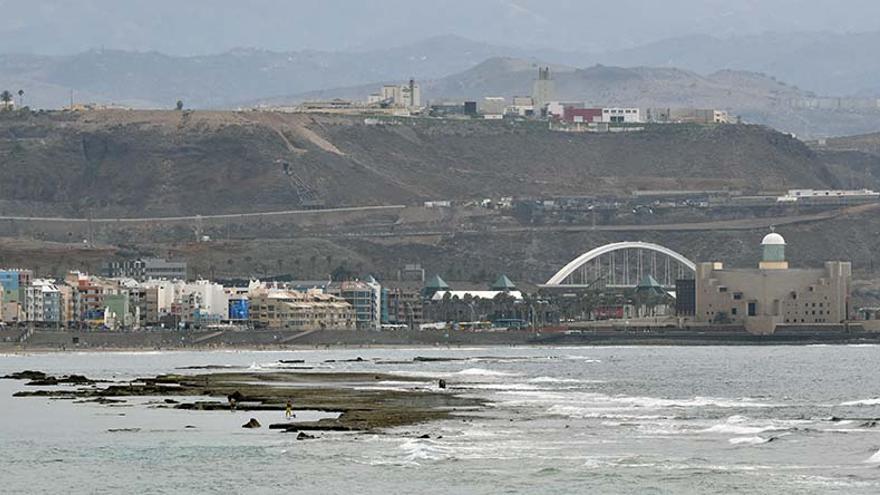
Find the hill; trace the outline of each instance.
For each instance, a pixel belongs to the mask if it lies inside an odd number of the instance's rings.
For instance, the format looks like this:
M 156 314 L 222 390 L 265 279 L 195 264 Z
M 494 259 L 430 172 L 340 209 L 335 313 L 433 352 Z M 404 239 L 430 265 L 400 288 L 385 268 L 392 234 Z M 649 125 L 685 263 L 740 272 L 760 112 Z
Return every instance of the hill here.
M 596 60 L 605 63 L 629 66 L 641 65 L 686 68 L 703 74 L 725 69 L 743 70 L 768 73 L 782 80 L 788 81 L 814 93 L 845 96 L 880 96 L 880 63 L 873 48 L 880 43 L 880 31 L 857 33 L 804 32 L 794 33 L 766 33 L 757 35 L 722 37 L 699 35 L 672 38 L 624 50 L 613 51 L 597 55 Z
M 16 91 L 21 87 L 27 94 L 25 102 L 35 108 L 60 108 L 69 104 L 71 92 L 77 102 L 111 103 L 140 109 L 173 108 L 179 98 L 189 107 L 202 109 L 235 107 L 243 101 L 381 81 L 401 81 L 414 77 L 419 79 L 438 78 L 468 69 L 491 57 L 503 56 L 533 57 L 540 53 L 552 55 L 553 51 L 532 51 L 481 43 L 454 36 L 440 36 L 402 45 L 391 45 L 367 50 L 333 51 L 304 50 L 280 52 L 252 49 L 238 49 L 211 55 L 173 56 L 153 51 L 91 50 L 75 54 L 47 56 L 19 54 L 0 54 L 0 87 Z
M 422 119 L 391 119 L 380 125 L 365 125 L 364 118 L 248 112 L 99 111 L 76 113 L 9 113 L 0 115 L 0 206 L 3 214 L 123 217 L 251 212 L 299 208 L 310 193 L 328 206 L 416 204 L 426 200 L 449 199 L 469 200 L 503 196 L 530 197 L 625 194 L 638 189 L 705 189 L 778 190 L 790 187 L 833 187 L 837 180 L 812 150 L 789 136 L 759 126 L 654 126 L 643 132 L 618 134 L 568 134 L 548 131 L 546 124 Z
M 682 69 L 661 67 L 617 67 L 598 65 L 581 69 L 565 65 L 553 65 L 556 95 L 560 100 L 581 101 L 596 105 L 627 105 L 641 107 L 690 107 L 726 109 L 750 122 L 768 126 L 806 138 L 859 134 L 880 129 L 880 108 L 849 111 L 811 108 L 804 103 L 814 98 L 811 94 L 765 74 L 745 71 L 723 70 L 706 75 Z M 484 96 L 530 95 L 537 68 L 545 63 L 538 60 L 503 57 L 495 57 L 465 71 L 438 79 L 423 82 L 423 94 L 432 101 L 478 99 Z M 365 99 L 380 83 L 325 90 L 261 100 L 247 103 L 288 104 L 305 100 L 336 98 Z

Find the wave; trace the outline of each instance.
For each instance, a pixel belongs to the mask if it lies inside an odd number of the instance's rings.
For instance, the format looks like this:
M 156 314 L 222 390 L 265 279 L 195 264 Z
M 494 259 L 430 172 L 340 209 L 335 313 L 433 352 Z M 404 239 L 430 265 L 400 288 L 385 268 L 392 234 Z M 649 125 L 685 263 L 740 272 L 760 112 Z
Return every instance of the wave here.
M 480 368 L 468 368 L 454 373 L 455 375 L 464 376 L 517 376 L 513 373 L 499 371 Z
M 700 431 L 702 433 L 715 433 L 741 435 L 751 435 L 771 431 L 780 431 L 786 429 L 774 426 L 750 426 L 731 424 L 719 424 Z
M 871 457 L 865 461 L 863 462 L 867 463 L 876 464 L 880 464 L 880 451 L 878 451 Z
M 753 445 L 764 444 L 772 441 L 774 437 L 768 437 L 766 438 L 758 436 L 751 437 L 741 437 L 733 438 L 729 439 L 729 443 L 734 445 L 747 444 Z
M 571 355 L 563 356 L 563 359 L 570 360 L 574 360 L 581 361 L 587 363 L 601 363 L 602 361 L 598 359 L 587 356 Z
M 875 398 L 871 399 L 867 399 L 851 401 L 841 403 L 840 406 L 848 407 L 849 406 L 871 406 L 880 405 L 880 398 Z
M 599 408 L 590 408 L 571 406 L 554 405 L 547 410 L 548 414 L 556 416 L 564 416 L 577 419 L 603 419 L 626 420 L 666 420 L 677 419 L 677 416 L 661 415 L 649 415 L 621 414 L 610 412 L 605 409 Z
M 452 449 L 438 444 L 432 440 L 422 439 L 413 439 L 403 443 L 400 447 L 405 453 L 406 460 L 415 463 L 418 461 L 434 461 L 448 459 L 451 455 Z
M 600 383 L 602 382 L 594 381 L 580 380 L 576 379 L 558 378 L 546 376 L 542 376 L 527 380 L 531 383 Z

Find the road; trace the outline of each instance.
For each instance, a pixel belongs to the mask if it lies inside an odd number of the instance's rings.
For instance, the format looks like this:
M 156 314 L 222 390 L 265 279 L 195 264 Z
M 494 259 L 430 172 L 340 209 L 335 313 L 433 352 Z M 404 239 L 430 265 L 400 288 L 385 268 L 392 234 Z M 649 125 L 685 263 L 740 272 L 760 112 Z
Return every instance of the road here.
M 192 222 L 200 220 L 231 220 L 249 218 L 298 215 L 316 215 L 328 213 L 363 212 L 393 210 L 400 210 L 407 207 L 403 205 L 390 205 L 386 206 L 369 206 L 303 210 L 288 210 L 264 212 L 225 214 L 164 217 L 109 218 L 91 218 L 41 217 L 17 216 L 0 216 L 0 221 L 6 220 L 10 221 L 29 222 L 64 223 L 157 223 Z

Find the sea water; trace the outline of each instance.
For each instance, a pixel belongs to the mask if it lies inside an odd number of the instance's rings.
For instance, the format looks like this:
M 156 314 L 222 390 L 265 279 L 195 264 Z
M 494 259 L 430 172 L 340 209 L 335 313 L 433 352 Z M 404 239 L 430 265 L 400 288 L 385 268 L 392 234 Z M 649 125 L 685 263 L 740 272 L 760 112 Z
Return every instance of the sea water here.
M 787 347 L 595 347 L 571 348 L 371 349 L 271 352 L 163 352 L 0 355 L 0 375 L 27 369 L 121 380 L 172 372 L 197 374 L 208 372 L 178 368 L 213 365 L 238 366 L 255 371 L 277 371 L 279 360 L 302 359 L 316 371 L 371 371 L 418 377 L 423 381 L 383 380 L 371 386 L 405 390 L 436 389 L 435 379 L 446 379 L 447 391 L 489 400 L 486 410 L 464 411 L 454 419 L 393 429 L 381 433 L 328 433 L 315 440 L 297 441 L 293 435 L 267 429 L 245 430 L 240 426 L 252 416 L 264 424 L 283 421 L 283 412 L 196 412 L 151 407 L 151 397 L 111 406 L 41 398 L 12 398 L 14 392 L 27 389 L 21 381 L 0 380 L 0 493 L 236 493 L 259 494 L 314 493 L 376 494 L 409 493 L 768 493 L 880 493 L 880 430 L 870 420 L 880 417 L 880 384 L 876 376 L 880 346 L 795 346 Z M 418 356 L 451 358 L 455 361 L 407 362 Z M 360 356 L 363 362 L 338 362 Z

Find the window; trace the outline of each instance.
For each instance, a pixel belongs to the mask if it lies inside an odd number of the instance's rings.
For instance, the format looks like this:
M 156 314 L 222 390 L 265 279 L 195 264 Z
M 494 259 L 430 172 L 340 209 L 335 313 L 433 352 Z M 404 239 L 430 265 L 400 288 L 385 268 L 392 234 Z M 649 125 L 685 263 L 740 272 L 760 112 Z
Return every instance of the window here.
M 736 300 L 742 300 L 743 298 L 743 293 L 739 292 L 735 293 L 734 292 L 733 299 Z
M 732 308 L 731 311 L 731 315 L 736 316 L 737 314 L 738 309 L 736 308 Z
M 749 302 L 748 305 L 748 316 L 752 316 L 752 317 L 757 315 L 757 303 L 755 302 Z
M 719 287 L 718 289 L 720 293 L 724 293 L 728 292 L 728 289 L 729 288 L 721 286 L 723 287 Z

